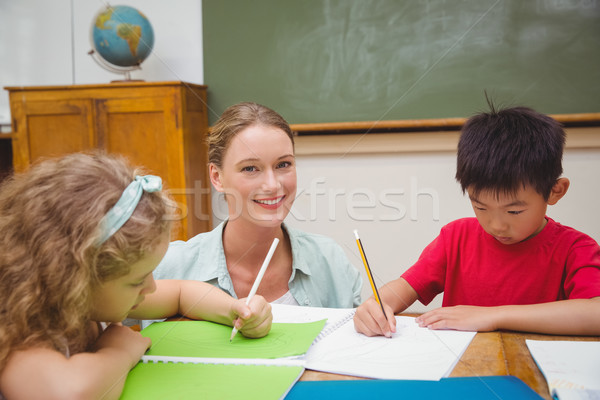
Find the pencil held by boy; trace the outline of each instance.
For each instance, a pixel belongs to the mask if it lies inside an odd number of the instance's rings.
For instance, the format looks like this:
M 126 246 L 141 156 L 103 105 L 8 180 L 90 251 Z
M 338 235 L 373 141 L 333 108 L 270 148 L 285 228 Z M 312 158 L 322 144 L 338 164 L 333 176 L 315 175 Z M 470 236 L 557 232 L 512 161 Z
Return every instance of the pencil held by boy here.
M 403 311 L 417 300 L 426 305 L 438 294 L 443 292 L 442 307 L 423 314 L 416 320 L 421 326 L 437 329 L 488 331 L 501 329 L 565 335 L 600 335 L 600 247 L 591 237 L 574 229 L 560 224 L 546 216 L 547 206 L 556 204 L 566 193 L 570 183 L 562 174 L 562 158 L 566 135 L 560 124 L 552 118 L 525 107 L 517 107 L 497 110 L 490 104 L 491 111 L 473 116 L 464 124 L 458 146 L 456 178 L 471 202 L 476 217 L 456 220 L 443 227 L 438 237 L 424 249 L 417 262 L 397 279 L 383 286 L 380 293 L 388 317 Z M 386 318 L 374 299 L 370 298 L 359 307 L 354 318 L 355 330 L 369 336 L 380 335 L 390 336 L 395 330 L 395 318 Z
M 8 179 L 0 188 L 0 398 L 36 399 L 95 398 L 111 399 L 119 397 L 129 370 L 134 366 L 150 345 L 150 339 L 120 324 L 124 318 L 155 319 L 180 314 L 192 319 L 208 320 L 231 326 L 234 321 L 242 334 L 249 337 L 262 337 L 270 331 L 272 316 L 270 306 L 261 296 L 255 296 L 248 305 L 203 282 L 167 280 L 155 283 L 152 272 L 166 253 L 172 220 L 159 177 L 141 174 L 120 158 L 101 154 L 72 154 L 59 159 L 48 160 Z M 101 323 L 109 323 L 105 330 Z

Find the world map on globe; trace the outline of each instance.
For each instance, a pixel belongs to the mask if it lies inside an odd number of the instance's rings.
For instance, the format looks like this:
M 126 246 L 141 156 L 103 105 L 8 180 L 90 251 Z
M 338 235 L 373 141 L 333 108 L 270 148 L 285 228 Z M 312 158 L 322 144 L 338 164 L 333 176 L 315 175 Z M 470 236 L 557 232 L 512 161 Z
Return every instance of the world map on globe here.
M 154 35 L 152 27 L 145 15 L 133 7 L 125 6 L 109 6 L 97 14 L 92 25 L 92 43 L 95 50 L 104 60 L 111 64 L 121 67 L 139 66 L 148 56 L 152 50 L 154 42 Z

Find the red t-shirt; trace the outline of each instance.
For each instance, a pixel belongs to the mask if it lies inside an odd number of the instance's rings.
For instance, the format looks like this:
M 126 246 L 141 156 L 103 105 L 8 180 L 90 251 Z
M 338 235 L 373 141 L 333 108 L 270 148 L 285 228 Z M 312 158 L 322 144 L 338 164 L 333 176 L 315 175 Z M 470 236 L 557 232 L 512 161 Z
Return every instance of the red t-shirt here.
M 532 238 L 520 243 L 509 245 L 502 244 L 484 231 L 475 218 L 464 218 L 450 223 L 443 227 L 438 237 L 424 249 L 418 261 L 402 275 L 418 294 L 421 302 L 426 305 L 439 293 L 444 292 L 443 306 L 466 305 L 486 306 L 531 304 L 578 298 L 588 298 L 600 296 L 600 248 L 597 242 L 587 235 L 547 218 L 548 222 L 541 232 Z

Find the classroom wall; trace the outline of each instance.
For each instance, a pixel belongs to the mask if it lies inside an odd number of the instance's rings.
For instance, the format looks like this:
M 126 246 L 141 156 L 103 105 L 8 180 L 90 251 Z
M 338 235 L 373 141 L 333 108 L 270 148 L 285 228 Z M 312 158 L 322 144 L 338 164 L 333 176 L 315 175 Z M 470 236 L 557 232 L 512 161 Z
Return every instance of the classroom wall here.
M 415 261 L 423 247 L 433 239 L 444 224 L 456 218 L 473 215 L 469 203 L 454 181 L 455 155 L 453 151 L 421 151 L 413 153 L 365 153 L 350 155 L 298 155 L 298 198 L 287 223 L 298 228 L 331 236 L 337 240 L 364 275 L 353 237 L 352 229 L 358 229 L 364 244 L 378 284 L 395 278 Z M 71 84 L 109 82 L 120 77 L 102 70 L 86 53 L 91 48 L 88 39 L 90 22 L 105 2 L 97 0 L 20 0 L 16 1 L 0 1 L 0 86 Z M 166 3 L 162 0 L 128 0 L 118 3 L 136 7 L 146 14 L 153 26 L 156 38 L 154 52 L 144 63 L 141 71 L 132 73 L 132 78 L 150 80 L 180 80 L 203 84 L 202 33 L 201 1 L 193 0 L 176 0 Z M 600 148 L 590 149 L 568 149 L 564 159 L 565 176 L 571 179 L 572 185 L 566 197 L 548 210 L 550 216 L 565 224 L 580 229 L 600 241 L 600 214 L 597 207 L 600 194 L 597 175 L 600 170 Z M 0 123 L 10 121 L 7 95 L 4 91 L 0 96 Z M 219 195 L 214 193 L 215 224 L 227 215 Z M 368 283 L 363 290 L 365 297 L 371 293 Z M 417 305 L 413 310 L 418 311 L 424 309 Z M 430 307 L 439 304 L 439 297 Z M 302 146 L 299 138 L 297 148 Z

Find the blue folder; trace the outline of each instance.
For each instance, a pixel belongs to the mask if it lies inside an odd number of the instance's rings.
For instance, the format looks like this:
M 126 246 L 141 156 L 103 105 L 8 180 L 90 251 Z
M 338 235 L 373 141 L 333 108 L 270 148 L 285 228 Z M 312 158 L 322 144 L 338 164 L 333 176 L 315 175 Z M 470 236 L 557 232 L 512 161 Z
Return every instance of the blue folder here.
M 485 400 L 544 399 L 522 381 L 514 376 L 485 376 L 483 377 L 468 377 L 444 378 L 438 381 L 390 380 L 350 380 L 328 381 L 301 381 L 296 383 L 285 398 L 285 400 L 292 400 L 345 399 L 370 400 L 387 398 L 444 399 L 472 399 Z

